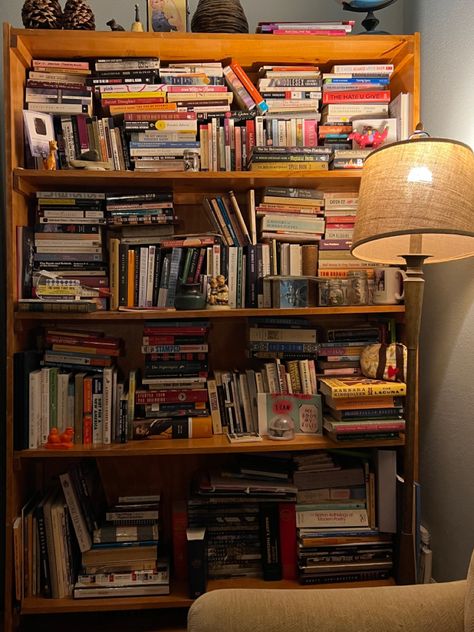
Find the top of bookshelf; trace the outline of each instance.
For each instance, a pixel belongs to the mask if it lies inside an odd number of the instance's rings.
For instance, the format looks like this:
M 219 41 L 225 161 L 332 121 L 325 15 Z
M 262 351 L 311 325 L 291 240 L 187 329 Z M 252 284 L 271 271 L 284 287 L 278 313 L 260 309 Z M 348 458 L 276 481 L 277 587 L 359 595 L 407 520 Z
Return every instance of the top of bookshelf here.
M 70 31 L 57 31 L 16 29 L 5 23 L 5 41 L 29 62 L 29 58 L 57 58 L 59 53 L 64 58 L 115 56 L 159 56 L 168 61 L 192 59 L 209 60 L 221 60 L 231 56 L 236 57 L 243 66 L 253 67 L 268 63 L 288 60 L 305 62 L 309 60 L 322 66 L 326 66 L 345 61 L 361 62 L 367 61 L 399 64 L 415 52 L 418 45 L 418 34 L 410 35 L 354 36 L 339 37 L 319 36 L 277 36 L 254 34 L 237 34 L 153 33 Z

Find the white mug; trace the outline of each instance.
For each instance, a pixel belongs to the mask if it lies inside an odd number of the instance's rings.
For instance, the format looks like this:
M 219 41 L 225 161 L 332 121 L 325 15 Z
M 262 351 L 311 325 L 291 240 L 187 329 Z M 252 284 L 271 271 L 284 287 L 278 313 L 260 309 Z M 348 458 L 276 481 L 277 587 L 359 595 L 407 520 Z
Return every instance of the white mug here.
M 373 304 L 396 304 L 404 299 L 404 294 L 403 281 L 407 276 L 405 272 L 399 268 L 391 267 L 375 268 L 374 274 Z

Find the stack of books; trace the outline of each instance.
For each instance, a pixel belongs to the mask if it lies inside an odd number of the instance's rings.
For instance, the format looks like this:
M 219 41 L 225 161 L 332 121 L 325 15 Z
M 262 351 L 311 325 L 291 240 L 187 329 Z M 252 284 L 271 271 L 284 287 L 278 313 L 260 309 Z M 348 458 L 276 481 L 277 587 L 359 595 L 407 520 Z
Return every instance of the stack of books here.
M 124 114 L 124 130 L 129 140 L 130 154 L 131 163 L 136 171 L 185 171 L 185 152 L 193 151 L 199 156 L 200 151 L 197 137 L 198 129 L 196 111 L 191 112 L 135 111 Z M 211 86 L 217 88 L 220 86 Z
M 155 224 L 160 225 L 173 226 L 177 219 L 174 213 L 173 200 L 173 196 L 172 192 L 140 192 L 142 193 L 122 194 L 106 193 L 106 203 L 105 207 L 107 224 L 112 225 L 140 225 Z M 165 231 L 165 234 L 172 235 L 173 229 Z
M 265 462 L 266 468 L 252 469 L 255 474 L 247 474 L 238 464 L 236 472 L 207 472 L 196 481 L 193 493 L 188 503 L 188 523 L 192 526 L 207 527 L 208 571 L 210 578 L 234 577 L 262 577 L 268 580 L 277 580 L 283 577 L 282 557 L 292 553 L 280 546 L 280 542 L 287 548 L 287 543 L 280 536 L 280 509 L 295 501 L 296 489 L 284 472 L 289 470 L 289 459 L 279 459 L 276 465 L 268 457 Z M 288 544 L 290 548 L 295 544 L 292 540 Z M 263 458 L 259 465 L 264 464 Z
M 392 566 L 392 536 L 380 534 L 375 526 L 375 476 L 366 458 L 334 457 L 331 453 L 319 452 L 294 456 L 295 468 L 293 480 L 297 488 L 296 520 L 298 543 L 298 558 L 299 580 L 303 584 L 355 581 L 388 577 Z
M 310 113 L 317 113 L 321 96 L 321 74 L 318 67 L 306 64 L 297 66 L 289 65 L 262 66 L 259 70 L 258 88 L 267 104 L 269 114 L 286 113 L 295 114 L 299 112 Z M 293 144 L 297 145 L 305 145 L 305 130 L 310 134 L 311 130 L 301 122 L 296 139 L 300 141 Z M 313 140 L 311 135 L 308 140 Z
M 361 376 L 360 363 L 360 356 L 365 346 L 375 343 L 380 342 L 383 331 L 377 326 L 366 326 L 332 328 L 325 331 L 325 335 L 326 341 L 319 343 L 317 364 L 319 376 Z
M 403 398 L 406 394 L 406 387 L 405 383 L 354 377 L 342 378 L 330 377 L 320 379 L 320 390 L 323 395 L 328 412 L 324 420 L 324 428 L 330 437 L 339 441 L 355 439 L 397 439 L 405 428 L 405 420 L 403 416 Z
M 81 552 L 81 570 L 74 585 L 73 597 L 79 599 L 108 596 L 112 597 L 158 595 L 169 594 L 169 566 L 166 560 L 158 560 L 159 528 L 160 512 L 159 508 L 160 496 L 125 496 L 118 498 L 117 503 L 106 510 L 105 519 L 93 532 L 91 547 Z
M 249 160 L 248 167 L 250 171 L 261 171 L 279 169 L 283 169 L 292 171 L 311 170 L 328 170 L 332 152 L 331 148 L 319 147 L 310 147 L 294 146 L 292 139 L 284 141 L 284 146 L 262 146 L 258 145 L 253 148 Z
M 58 300 L 69 301 L 84 299 L 89 301 L 93 299 L 98 308 L 106 309 L 109 284 L 102 227 L 105 221 L 104 212 L 104 193 L 71 192 L 36 192 L 36 223 L 33 231 L 25 227 L 19 230 L 17 235 L 19 248 L 19 267 L 21 274 L 19 281 L 19 297 L 42 298 L 45 302 Z
M 258 23 L 256 33 L 279 35 L 311 35 L 344 36 L 352 32 L 355 22 L 351 20 L 349 21 L 322 21 L 316 22 L 302 21 L 298 22 L 286 21 L 279 21 L 271 22 L 263 21 Z
M 341 141 L 344 133 L 341 129 L 343 123 L 352 123 L 353 128 L 352 132 L 357 131 L 360 135 L 373 129 L 379 119 L 388 119 L 388 107 L 391 99 L 390 84 L 390 76 L 393 71 L 393 64 L 356 64 L 354 65 L 334 65 L 329 73 L 323 73 L 323 94 L 322 101 L 323 105 L 321 123 L 328 125 L 335 125 L 337 129 L 336 133 Z M 333 169 L 361 168 L 365 159 L 372 149 L 372 140 L 362 140 L 355 136 L 352 148 L 339 148 L 334 150 Z M 380 132 L 384 141 L 388 133 L 388 128 L 385 124 Z M 396 141 L 396 121 L 393 121 L 391 126 L 395 133 Z M 369 119 L 362 123 L 362 119 Z
M 89 78 L 88 83 L 93 86 L 103 86 L 129 84 L 152 84 L 157 83 L 160 64 L 159 58 L 155 57 L 127 57 L 125 58 L 109 58 L 97 59 L 95 63 L 93 75 Z
M 325 232 L 324 209 L 324 198 L 321 192 L 309 189 L 294 189 L 286 187 L 265 187 L 260 203 L 256 208 L 256 214 L 260 220 L 260 240 L 286 242 L 286 246 L 280 245 L 280 264 L 273 273 L 284 275 L 300 275 L 303 270 L 303 262 L 300 250 L 293 248 L 295 254 L 287 259 L 283 252 L 291 244 L 298 244 L 302 242 L 319 242 Z M 317 274 L 315 266 L 312 274 Z
M 208 350 L 207 337 L 210 324 L 206 321 L 147 321 L 144 327 L 142 352 L 145 358 L 145 365 L 141 387 L 135 391 L 135 409 L 137 417 L 131 421 L 132 438 L 137 439 L 191 438 L 212 436 L 212 421 L 209 414 L 207 386 L 208 364 L 207 358 Z

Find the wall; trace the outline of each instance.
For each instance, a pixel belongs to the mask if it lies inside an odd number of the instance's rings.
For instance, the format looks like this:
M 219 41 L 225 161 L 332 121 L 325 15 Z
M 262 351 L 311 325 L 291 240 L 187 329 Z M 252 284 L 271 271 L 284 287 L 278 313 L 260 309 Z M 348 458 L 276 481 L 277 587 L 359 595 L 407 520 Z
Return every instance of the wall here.
M 474 258 L 426 268 L 426 282 L 421 341 L 421 480 L 423 492 L 423 520 L 431 531 L 434 554 L 433 576 L 439 581 L 459 579 L 465 576 L 469 558 L 474 545 L 474 381 Z M 472 0 L 430 0 L 409 0 L 404 7 L 406 32 L 420 31 L 422 39 L 422 114 L 425 127 L 432 135 L 456 139 L 474 146 L 474 74 L 472 63 L 474 52 L 472 19 L 474 15 Z
M 241 0 L 250 28 L 250 32 L 254 32 L 258 21 L 264 19 L 295 20 L 320 20 L 355 19 L 360 23 L 360 14 L 346 12 L 333 0 L 300 0 L 296 3 L 289 5 L 286 0 L 259 0 L 255 2 L 248 0 Z M 114 18 L 128 30 L 134 18 L 134 0 L 114 0 L 110 2 L 106 0 L 88 0 L 96 16 L 96 30 L 108 30 L 106 23 L 110 18 Z M 384 10 L 380 18 L 384 28 L 392 33 L 401 33 L 403 26 L 403 2 L 398 2 Z M 0 22 L 8 21 L 15 26 L 21 27 L 21 8 L 24 0 L 5 0 L 0 7 Z M 142 23 L 146 23 L 146 0 L 139 0 Z M 199 0 L 189 0 L 190 15 L 192 16 Z M 60 0 L 61 6 L 64 6 L 65 0 Z

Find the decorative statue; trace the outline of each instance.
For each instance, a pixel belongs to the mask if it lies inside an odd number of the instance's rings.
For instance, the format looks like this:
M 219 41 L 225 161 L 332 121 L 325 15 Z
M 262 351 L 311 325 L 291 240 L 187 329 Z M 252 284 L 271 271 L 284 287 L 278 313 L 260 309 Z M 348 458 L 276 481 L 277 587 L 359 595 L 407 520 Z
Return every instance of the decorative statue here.
M 125 31 L 125 29 L 122 25 L 118 24 L 114 18 L 113 18 L 106 23 L 107 27 L 108 25 L 112 31 Z
M 367 148 L 376 148 L 383 144 L 387 137 L 388 136 L 389 128 L 387 127 L 381 132 L 371 126 L 363 127 L 362 133 L 356 131 L 351 133 L 348 137 L 348 140 L 354 140 L 362 149 Z
M 208 282 L 208 291 L 207 304 L 210 309 L 229 308 L 229 289 L 224 276 L 222 275 L 218 275 L 210 278 Z
M 53 171 L 57 169 L 57 164 L 56 153 L 58 146 L 56 140 L 49 140 L 49 154 L 45 157 L 43 157 L 43 165 L 45 169 Z

